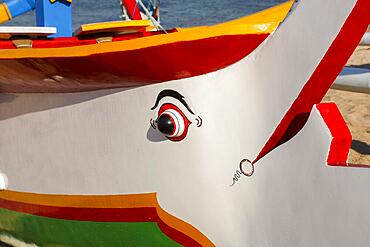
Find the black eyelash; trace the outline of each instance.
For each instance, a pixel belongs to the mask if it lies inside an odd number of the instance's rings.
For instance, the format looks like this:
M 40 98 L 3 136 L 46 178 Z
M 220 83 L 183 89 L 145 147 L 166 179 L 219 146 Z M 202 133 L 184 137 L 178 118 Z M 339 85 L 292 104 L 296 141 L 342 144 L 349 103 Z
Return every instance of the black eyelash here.
M 190 113 L 194 115 L 194 113 L 190 108 L 187 103 L 184 99 L 185 97 L 176 91 L 170 89 L 166 89 L 162 91 L 161 91 L 158 96 L 156 100 L 155 105 L 150 109 L 152 110 L 156 109 L 159 104 L 159 102 L 162 98 L 167 97 L 172 97 L 176 99 L 182 103 Z
M 197 127 L 201 127 L 203 123 L 203 121 L 201 117 L 199 115 L 197 119 L 196 117 L 197 125 Z
M 150 124 L 154 130 L 155 128 L 156 130 L 156 123 L 155 125 L 156 121 L 152 119 L 150 119 Z

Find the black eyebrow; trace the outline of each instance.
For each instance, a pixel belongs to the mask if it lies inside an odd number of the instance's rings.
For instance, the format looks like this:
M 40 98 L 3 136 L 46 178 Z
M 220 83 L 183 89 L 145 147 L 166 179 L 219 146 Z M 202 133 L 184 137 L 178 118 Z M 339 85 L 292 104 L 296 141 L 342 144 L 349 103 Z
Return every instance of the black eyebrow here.
M 182 103 L 190 113 L 194 115 L 194 113 L 190 108 L 187 103 L 184 99 L 185 99 L 185 97 L 176 91 L 174 90 L 169 89 L 165 89 L 158 94 L 155 104 L 151 109 L 152 110 L 156 109 L 161 99 L 165 97 L 172 97 L 176 99 Z

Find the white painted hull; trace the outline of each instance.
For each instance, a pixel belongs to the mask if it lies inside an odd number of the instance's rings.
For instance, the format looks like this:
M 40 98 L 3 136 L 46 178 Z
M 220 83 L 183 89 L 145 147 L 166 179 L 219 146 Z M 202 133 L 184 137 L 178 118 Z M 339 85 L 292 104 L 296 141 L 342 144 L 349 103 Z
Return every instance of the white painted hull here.
M 313 107 L 311 115 L 306 125 L 292 140 L 264 155 L 255 163 L 256 173 L 252 178 L 242 177 L 231 187 L 234 175 L 242 159 L 255 160 L 294 103 L 301 98 L 301 93 L 316 71 L 319 64 L 341 31 L 343 25 L 358 1 L 350 0 L 336 1 L 305 0 L 300 2 L 276 32 L 251 54 L 239 62 L 224 69 L 205 75 L 127 90 L 110 90 L 65 94 L 2 94 L 0 108 L 0 171 L 8 176 L 8 190 L 47 194 L 82 195 L 103 195 L 157 193 L 160 206 L 165 210 L 195 227 L 218 246 L 367 246 L 370 241 L 370 213 L 368 209 L 370 197 L 366 190 L 370 182 L 370 170 L 327 166 L 332 136 L 317 108 Z M 159 93 L 166 89 L 175 90 L 183 95 L 194 112 L 193 117 L 177 100 L 167 97 L 160 102 L 176 104 L 195 123 L 194 117 L 201 116 L 204 124 L 199 128 L 190 124 L 188 136 L 182 142 L 170 142 L 150 126 L 150 119 L 156 119 L 158 109 L 151 110 Z M 327 21 L 315 21 L 328 13 L 336 13 Z M 301 27 L 309 27 L 302 34 Z

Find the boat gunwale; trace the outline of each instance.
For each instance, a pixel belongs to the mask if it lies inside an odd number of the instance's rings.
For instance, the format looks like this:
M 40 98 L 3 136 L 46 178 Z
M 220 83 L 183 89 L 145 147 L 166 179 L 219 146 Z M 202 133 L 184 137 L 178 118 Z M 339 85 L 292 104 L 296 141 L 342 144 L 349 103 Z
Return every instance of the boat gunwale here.
M 164 32 L 157 34 L 135 38 L 109 42 L 98 43 L 64 47 L 43 48 L 13 49 L 0 49 L 0 60 L 7 59 L 35 58 L 68 57 L 81 57 L 104 53 L 128 51 L 181 42 L 194 41 L 203 39 L 234 35 L 267 34 L 274 32 L 286 15 L 292 6 L 293 1 L 289 1 L 257 13 L 231 21 L 211 26 L 204 26 L 185 28 L 181 28 L 175 29 L 175 32 L 164 33 Z M 261 18 L 267 16 L 266 21 L 261 21 Z

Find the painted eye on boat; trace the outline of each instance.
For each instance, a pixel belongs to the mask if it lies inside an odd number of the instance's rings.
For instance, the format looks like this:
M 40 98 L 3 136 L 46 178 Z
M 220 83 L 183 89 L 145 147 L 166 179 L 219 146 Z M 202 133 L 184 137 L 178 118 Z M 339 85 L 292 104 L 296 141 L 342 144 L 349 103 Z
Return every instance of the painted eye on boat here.
M 158 113 L 158 117 L 156 123 L 158 130 L 171 141 L 180 141 L 184 139 L 187 135 L 188 129 L 191 123 L 185 115 L 179 108 L 172 104 L 165 104 L 161 106 L 161 107 Z

